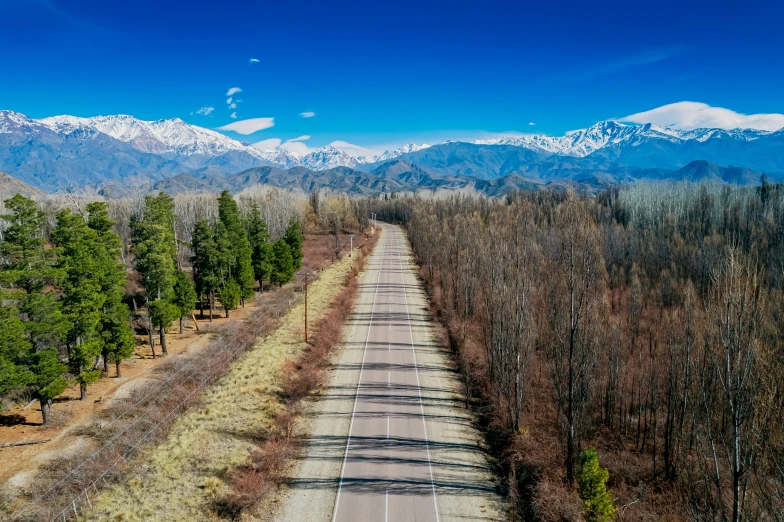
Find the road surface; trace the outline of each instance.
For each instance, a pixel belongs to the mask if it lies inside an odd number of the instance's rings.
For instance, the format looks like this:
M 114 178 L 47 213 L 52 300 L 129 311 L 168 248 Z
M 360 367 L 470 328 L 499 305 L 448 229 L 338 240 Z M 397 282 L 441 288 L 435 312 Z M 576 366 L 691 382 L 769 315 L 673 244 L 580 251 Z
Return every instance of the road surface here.
M 486 463 L 468 413 L 464 409 L 448 356 L 433 341 L 433 326 L 427 313 L 425 297 L 415 274 L 407 239 L 400 228 L 384 224 L 382 235 L 360 283 L 360 291 L 341 357 L 330 388 L 313 409 L 308 449 L 291 482 L 289 493 L 275 519 L 282 522 L 298 520 L 367 521 L 401 522 L 406 521 L 440 522 L 450 520 L 501 520 L 499 504 Z

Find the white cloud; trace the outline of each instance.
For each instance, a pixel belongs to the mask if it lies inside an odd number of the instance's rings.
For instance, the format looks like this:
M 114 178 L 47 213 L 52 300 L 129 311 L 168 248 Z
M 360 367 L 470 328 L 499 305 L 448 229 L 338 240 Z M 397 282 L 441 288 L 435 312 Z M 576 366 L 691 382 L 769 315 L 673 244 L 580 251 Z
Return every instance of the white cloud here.
M 231 113 L 230 117 L 234 119 L 237 119 L 237 114 L 238 113 L 234 112 L 232 113 Z M 247 133 L 242 133 L 245 134 Z M 237 132 L 239 132 L 238 130 Z
M 747 128 L 766 130 L 777 130 L 784 127 L 784 114 L 743 114 L 727 109 L 719 107 L 713 107 L 703 103 L 684 101 L 666 105 L 647 111 L 633 114 L 617 120 L 639 123 L 651 123 L 663 127 L 670 127 L 685 130 L 691 130 L 697 128 L 720 128 L 724 129 Z
M 214 111 L 214 107 L 209 106 L 211 107 L 203 107 L 196 111 L 196 114 L 198 114 L 206 116 L 210 114 Z
M 301 135 L 301 136 L 287 140 L 288 142 L 305 141 L 309 140 L 312 137 L 309 135 Z
M 270 150 L 278 148 L 281 144 L 281 138 L 271 138 L 257 142 L 252 145 L 253 147 L 263 151 L 266 150 Z
M 311 118 L 315 116 L 316 115 L 315 112 L 311 111 L 308 111 L 300 113 L 300 116 L 304 118 Z
M 534 126 L 536 125 L 535 122 L 529 122 L 528 125 L 530 126 Z
M 337 140 L 339 141 L 333 141 L 330 145 L 340 150 L 341 150 L 354 157 L 365 156 L 373 156 L 377 151 L 372 150 L 361 146 L 344 141 Z
M 242 92 L 243 92 L 241 88 L 237 87 L 232 87 L 227 91 L 226 96 L 232 96 L 237 93 Z
M 236 103 L 232 103 L 230 104 L 229 104 L 228 108 L 231 109 L 236 109 L 237 107 Z
M 218 130 L 229 131 L 233 131 L 245 135 L 253 134 L 258 131 L 270 128 L 274 126 L 274 118 L 268 117 L 270 118 L 255 118 L 237 121 L 218 128 Z M 232 116 L 236 118 L 236 112 Z
M 256 58 L 250 58 L 248 61 L 249 64 L 255 64 L 260 62 L 260 60 Z
M 232 97 L 228 97 L 226 101 L 226 103 L 230 105 L 231 103 L 232 105 L 233 99 Z
M 284 149 L 295 155 L 299 156 L 303 156 L 311 152 L 311 149 L 304 143 L 300 141 L 293 141 L 289 140 L 280 145 L 280 149 Z

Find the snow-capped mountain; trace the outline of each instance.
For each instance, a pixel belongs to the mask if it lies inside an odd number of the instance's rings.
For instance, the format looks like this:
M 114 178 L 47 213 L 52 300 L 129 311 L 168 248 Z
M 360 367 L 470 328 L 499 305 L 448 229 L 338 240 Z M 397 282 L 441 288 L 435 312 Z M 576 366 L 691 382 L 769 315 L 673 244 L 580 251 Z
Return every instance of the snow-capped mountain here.
M 768 131 L 751 129 L 698 129 L 687 131 L 661 127 L 651 124 L 627 124 L 611 120 L 599 122 L 588 128 L 568 132 L 561 137 L 532 134 L 495 138 L 474 141 L 478 144 L 492 144 L 519 146 L 535 151 L 574 157 L 585 157 L 603 148 L 615 145 L 630 146 L 637 146 L 652 140 L 657 140 L 673 143 L 681 143 L 693 140 L 699 142 L 704 142 L 710 139 L 726 138 L 741 141 L 750 141 L 772 134 Z
M 340 166 L 353 167 L 358 164 L 358 160 L 345 152 L 331 145 L 327 146 L 316 150 L 302 157 L 300 161 L 300 166 L 308 168 L 316 171 L 334 168 Z
M 204 156 L 214 156 L 234 151 L 243 152 L 262 158 L 260 152 L 248 145 L 211 130 L 189 124 L 178 118 L 154 121 L 143 121 L 127 115 L 101 116 L 90 118 L 82 118 L 64 115 L 41 119 L 36 121 L 57 132 L 66 133 L 87 129 L 105 134 L 130 145 L 141 152 L 160 154 L 168 153 L 185 156 L 199 155 Z
M 382 153 L 378 155 L 370 157 L 364 157 L 357 158 L 360 163 L 368 163 L 386 161 L 394 159 L 404 154 L 415 152 L 431 147 L 427 144 L 418 145 L 413 143 L 409 143 L 394 150 L 386 150 Z

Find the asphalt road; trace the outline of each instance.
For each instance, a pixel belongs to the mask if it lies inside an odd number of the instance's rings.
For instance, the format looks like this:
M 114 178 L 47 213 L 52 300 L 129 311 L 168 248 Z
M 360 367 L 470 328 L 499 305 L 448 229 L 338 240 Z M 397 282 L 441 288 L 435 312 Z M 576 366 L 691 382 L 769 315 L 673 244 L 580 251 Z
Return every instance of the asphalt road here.
M 409 268 L 404 259 L 407 240 L 398 227 L 385 226 L 378 266 L 374 268 L 377 273 L 372 303 L 364 319 L 367 329 L 357 387 L 332 520 L 336 522 L 353 521 L 415 521 L 440 522 L 439 506 L 421 388 L 421 372 L 418 364 L 408 287 L 404 273 Z

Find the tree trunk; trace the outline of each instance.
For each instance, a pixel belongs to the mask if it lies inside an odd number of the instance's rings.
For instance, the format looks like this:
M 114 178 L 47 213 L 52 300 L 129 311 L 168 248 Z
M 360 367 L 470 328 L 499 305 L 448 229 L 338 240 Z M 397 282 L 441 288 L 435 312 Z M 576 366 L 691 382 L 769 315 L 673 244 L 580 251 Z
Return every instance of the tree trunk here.
M 103 372 L 104 374 L 108 374 L 108 364 L 109 366 L 108 359 L 108 350 L 104 349 L 102 353 L 103 365 Z
M 115 362 L 116 370 L 116 376 L 117 378 L 121 378 L 121 363 L 119 360 Z
M 42 425 L 48 425 L 50 421 L 51 417 L 51 400 L 39 399 L 42 413 Z
M 163 356 L 167 356 L 168 354 L 165 327 L 161 324 L 159 329 L 160 335 L 160 342 Z
M 209 321 L 212 322 L 213 320 L 213 308 L 214 296 L 213 291 L 210 291 L 208 299 L 209 303 Z
M 80 383 L 80 400 L 86 400 L 87 398 L 87 385 L 84 383 Z
M 179 333 L 182 334 L 183 332 L 183 319 L 181 316 L 179 319 Z
M 225 312 L 225 317 L 228 318 L 229 318 L 229 311 L 228 307 L 224 306 Z

